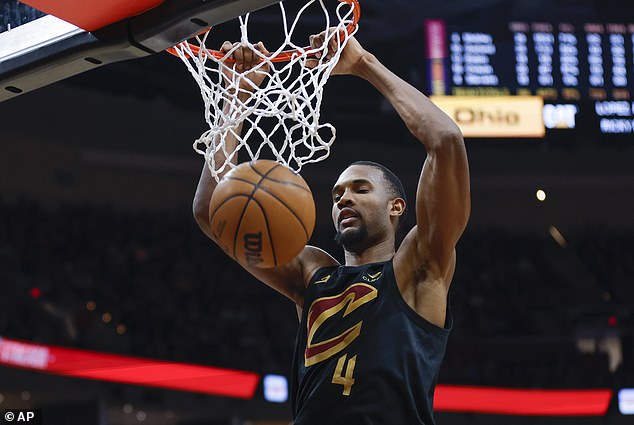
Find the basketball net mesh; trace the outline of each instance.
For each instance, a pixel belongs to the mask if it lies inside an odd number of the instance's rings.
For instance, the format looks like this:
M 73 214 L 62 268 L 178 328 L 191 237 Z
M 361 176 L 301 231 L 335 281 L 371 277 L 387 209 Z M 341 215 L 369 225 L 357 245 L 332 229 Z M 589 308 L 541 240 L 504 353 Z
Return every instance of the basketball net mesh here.
M 248 39 L 249 14 L 239 18 L 241 43 L 226 53 L 210 50 L 206 46 L 210 31 L 195 38 L 199 46 L 183 42 L 173 49 L 182 60 L 200 87 L 205 109 L 205 119 L 210 128 L 193 144 L 194 150 L 204 156 L 213 177 L 218 180 L 228 167 L 234 168 L 239 150 L 246 152 L 252 161 L 258 159 L 265 151 L 269 151 L 275 160 L 298 172 L 304 164 L 317 162 L 327 158 L 336 136 L 336 130 L 330 123 L 319 123 L 323 88 L 349 39 L 357 30 L 354 8 L 358 8 L 357 0 L 341 0 L 336 9 L 337 22 L 332 22 L 323 0 L 309 0 L 299 11 L 292 21 L 288 19 L 283 3 L 279 3 L 284 29 L 285 41 L 278 49 L 267 54 L 261 53 Z M 315 2 L 319 5 L 324 14 L 326 38 L 322 46 L 314 48 L 297 45 L 290 39 L 303 13 Z M 248 46 L 261 60 L 250 71 L 236 72 L 231 55 L 242 46 Z M 250 72 L 266 74 L 267 78 L 258 87 L 245 75 Z M 330 40 L 336 40 L 337 48 L 330 60 L 325 60 Z M 218 162 L 216 157 L 221 152 L 226 160 Z M 306 66 L 311 58 L 311 67 Z

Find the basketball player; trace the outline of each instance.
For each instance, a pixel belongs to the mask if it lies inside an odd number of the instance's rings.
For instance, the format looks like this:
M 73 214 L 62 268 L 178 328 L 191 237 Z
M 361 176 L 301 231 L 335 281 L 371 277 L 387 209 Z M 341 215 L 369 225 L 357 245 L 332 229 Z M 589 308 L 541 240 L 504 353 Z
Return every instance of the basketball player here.
M 437 376 L 453 319 L 447 301 L 456 261 L 455 246 L 467 223 L 470 212 L 470 193 L 468 163 L 462 136 L 454 122 L 417 90 L 390 71 L 352 37 L 332 73 L 353 75 L 367 80 L 392 104 L 407 127 L 427 152 L 418 184 L 415 207 L 416 225 L 395 250 L 395 233 L 406 209 L 405 195 L 399 179 L 382 165 L 369 162 L 355 162 L 340 174 L 332 188 L 332 216 L 337 242 L 344 248 L 345 264 L 341 265 L 331 256 L 319 248 L 308 246 L 288 264 L 270 269 L 258 269 L 242 264 L 250 273 L 295 302 L 301 319 L 293 361 L 292 406 L 295 425 L 395 425 L 434 424 L 432 403 Z M 204 165 L 193 205 L 195 217 L 203 232 L 213 239 L 208 216 L 209 202 L 216 183 Z M 248 48 L 240 48 L 234 54 L 238 71 L 247 71 L 256 64 L 257 58 Z M 324 33 L 311 37 L 312 46 L 324 44 Z M 248 77 L 257 85 L 266 77 L 253 73 Z M 233 45 L 227 42 L 222 48 L 226 53 Z

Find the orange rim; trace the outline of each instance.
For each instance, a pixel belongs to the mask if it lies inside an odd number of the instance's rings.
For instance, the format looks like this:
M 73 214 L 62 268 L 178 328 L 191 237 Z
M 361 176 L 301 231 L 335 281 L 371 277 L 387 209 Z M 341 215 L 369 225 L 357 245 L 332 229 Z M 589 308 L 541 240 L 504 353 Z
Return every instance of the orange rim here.
M 353 16 L 353 21 L 346 28 L 348 35 L 351 35 L 355 30 L 361 15 L 359 0 L 339 0 L 340 3 L 346 3 L 352 6 Z M 300 52 L 297 50 L 287 50 L 279 53 L 274 56 L 269 54 L 270 62 L 283 62 L 291 60 L 294 56 Z M 220 51 L 203 49 L 199 46 L 189 43 L 187 43 L 192 52 L 196 55 L 200 55 L 201 50 L 202 50 L 204 54 L 209 54 L 215 58 L 220 59 L 224 58 L 226 54 Z M 175 47 L 171 47 L 165 50 L 175 56 L 179 56 Z M 197 36 L 209 32 L 213 28 L 210 28 L 197 34 Z M 232 60 L 228 58 L 227 62 L 232 62 Z M 306 47 L 305 49 L 310 49 L 310 47 Z M 187 55 L 185 56 L 188 58 L 191 56 Z

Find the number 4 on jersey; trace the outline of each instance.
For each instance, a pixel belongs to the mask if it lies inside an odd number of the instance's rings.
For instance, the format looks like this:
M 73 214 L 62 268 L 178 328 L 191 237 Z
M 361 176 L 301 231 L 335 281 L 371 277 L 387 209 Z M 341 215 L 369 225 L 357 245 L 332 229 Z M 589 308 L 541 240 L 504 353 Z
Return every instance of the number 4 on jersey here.
M 343 395 L 349 396 L 351 391 L 352 386 L 355 382 L 353 375 L 354 370 L 356 363 L 356 355 L 350 358 L 345 369 L 345 376 L 343 371 L 346 360 L 347 354 L 339 358 L 333 375 L 332 384 L 343 385 Z

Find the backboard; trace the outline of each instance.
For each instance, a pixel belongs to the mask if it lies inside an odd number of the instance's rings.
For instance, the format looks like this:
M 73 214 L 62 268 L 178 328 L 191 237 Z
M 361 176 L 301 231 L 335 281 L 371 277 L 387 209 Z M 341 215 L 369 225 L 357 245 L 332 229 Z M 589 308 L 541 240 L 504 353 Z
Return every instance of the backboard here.
M 241 15 L 276 3 L 281 0 L 101 0 L 97 2 L 86 2 L 82 0 L 27 0 L 21 3 L 15 0 L 0 0 L 0 97 L 0 102 L 10 99 L 19 95 L 109 63 L 143 57 L 163 50 L 191 37 L 205 29 Z M 34 6 L 35 11 L 22 3 Z

